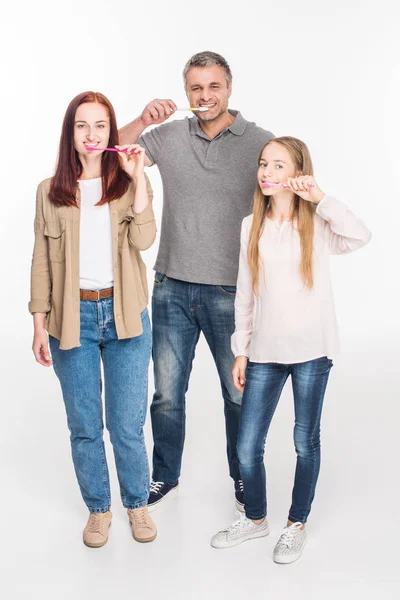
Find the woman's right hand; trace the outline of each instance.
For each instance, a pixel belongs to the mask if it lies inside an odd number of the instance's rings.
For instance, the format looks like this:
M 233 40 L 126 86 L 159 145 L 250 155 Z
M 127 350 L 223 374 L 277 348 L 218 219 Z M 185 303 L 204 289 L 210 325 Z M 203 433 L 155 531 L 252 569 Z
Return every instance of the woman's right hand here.
M 232 371 L 233 381 L 236 388 L 241 392 L 243 392 L 245 387 L 246 379 L 245 375 L 248 359 L 245 355 L 236 357 Z
M 40 364 L 44 366 L 49 367 L 52 365 L 52 361 L 49 350 L 48 341 L 48 335 L 46 330 L 42 327 L 35 327 L 33 343 L 32 348 L 36 361 Z
M 160 124 L 167 120 L 177 109 L 176 105 L 171 99 L 165 100 L 155 99 L 146 105 L 140 117 L 143 124 L 147 127 L 151 125 L 155 125 Z

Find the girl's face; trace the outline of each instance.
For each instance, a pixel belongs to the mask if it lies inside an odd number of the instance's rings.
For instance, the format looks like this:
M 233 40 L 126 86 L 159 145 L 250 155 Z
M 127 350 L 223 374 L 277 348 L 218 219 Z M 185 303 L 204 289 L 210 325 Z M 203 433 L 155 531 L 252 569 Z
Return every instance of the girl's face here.
M 106 107 L 99 103 L 84 103 L 79 106 L 76 112 L 74 128 L 74 145 L 77 152 L 85 155 L 92 154 L 97 155 L 101 153 L 88 151 L 86 146 L 99 147 L 107 147 L 110 133 L 110 121 L 108 111 Z
M 288 150 L 280 144 L 275 142 L 270 142 L 265 148 L 260 159 L 258 171 L 258 182 L 264 195 L 269 196 L 282 192 L 283 188 L 278 186 L 267 187 L 265 183 L 287 183 L 288 178 L 300 175 L 300 171 L 296 170 L 293 160 Z

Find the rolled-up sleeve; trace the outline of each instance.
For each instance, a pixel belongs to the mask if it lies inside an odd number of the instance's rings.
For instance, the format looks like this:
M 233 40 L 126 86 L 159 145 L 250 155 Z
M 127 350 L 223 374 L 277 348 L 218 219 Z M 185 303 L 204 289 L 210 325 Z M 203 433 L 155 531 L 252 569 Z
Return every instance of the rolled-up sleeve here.
M 36 312 L 47 313 L 50 311 L 51 281 L 49 266 L 48 245 L 47 237 L 43 234 L 45 225 L 43 213 L 43 199 L 42 186 L 38 185 L 36 200 L 36 212 L 34 224 L 35 241 L 34 246 L 31 269 L 31 296 L 29 304 L 29 310 L 31 314 Z
M 151 185 L 147 175 L 145 175 L 146 181 L 146 186 L 149 203 L 145 209 L 139 214 L 132 209 L 132 217 L 129 228 L 129 242 L 140 251 L 146 250 L 152 245 L 155 240 L 157 228 L 156 228 L 155 217 L 152 204 L 153 197 L 153 193 Z

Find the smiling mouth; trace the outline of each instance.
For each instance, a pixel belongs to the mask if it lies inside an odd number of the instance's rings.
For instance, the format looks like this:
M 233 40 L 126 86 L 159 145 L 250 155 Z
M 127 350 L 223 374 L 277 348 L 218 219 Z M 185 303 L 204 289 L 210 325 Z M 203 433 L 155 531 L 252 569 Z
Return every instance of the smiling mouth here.
M 198 105 L 202 108 L 205 108 L 210 109 L 215 107 L 216 105 L 216 103 L 211 103 L 213 104 L 207 103 L 209 104 L 202 104 Z

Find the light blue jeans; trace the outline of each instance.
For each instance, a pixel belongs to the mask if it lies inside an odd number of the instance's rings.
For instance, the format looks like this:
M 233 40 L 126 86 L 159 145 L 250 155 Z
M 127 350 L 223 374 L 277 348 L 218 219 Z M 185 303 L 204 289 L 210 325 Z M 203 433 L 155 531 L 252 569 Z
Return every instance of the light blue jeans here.
M 103 439 L 103 428 L 101 361 L 104 371 L 106 424 L 113 447 L 123 505 L 130 510 L 147 504 L 149 492 L 149 468 L 143 430 L 147 407 L 148 383 L 148 369 L 151 352 L 151 330 L 147 308 L 142 313 L 143 333 L 137 337 L 118 340 L 113 317 L 113 297 L 96 301 L 80 301 L 81 328 L 80 333 L 81 346 L 68 350 L 60 350 L 58 340 L 50 335 L 50 346 L 55 372 L 61 385 L 67 416 L 74 465 L 82 496 L 90 512 L 105 512 L 110 508 L 111 500 L 108 470 Z

